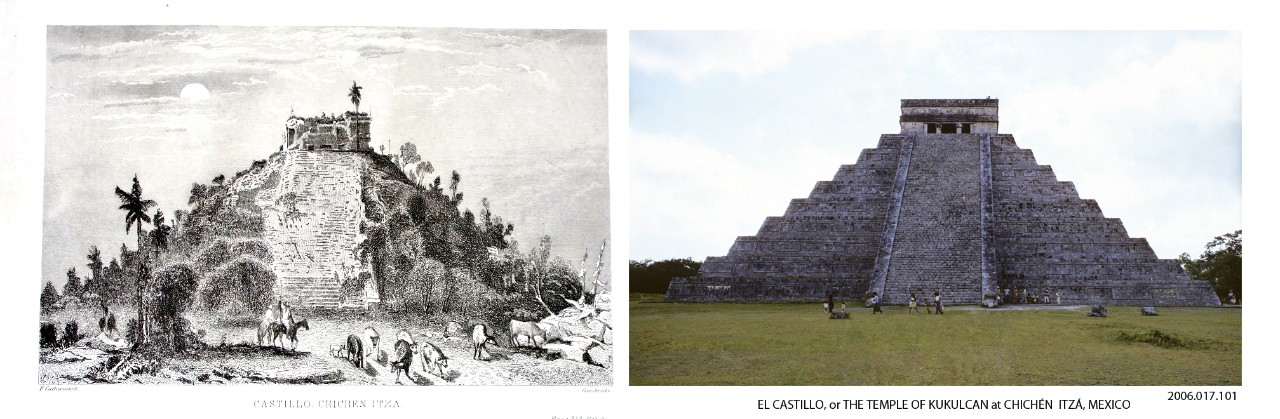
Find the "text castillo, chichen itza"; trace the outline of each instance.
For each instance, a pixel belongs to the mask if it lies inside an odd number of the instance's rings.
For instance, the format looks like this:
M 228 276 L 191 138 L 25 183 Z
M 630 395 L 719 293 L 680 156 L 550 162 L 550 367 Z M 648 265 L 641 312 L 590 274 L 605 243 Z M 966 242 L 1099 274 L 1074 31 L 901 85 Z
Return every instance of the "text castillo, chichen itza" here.
M 697 277 L 673 279 L 666 298 L 676 301 L 822 300 L 832 290 L 841 299 L 859 298 L 877 291 L 886 303 L 906 303 L 912 292 L 922 299 L 940 291 L 947 304 L 994 304 L 996 292 L 1007 287 L 1060 292 L 1062 304 L 1183 305 L 1220 305 L 1208 282 L 1191 280 L 1176 260 L 1158 259 L 1145 239 L 1130 237 L 1119 219 L 1105 217 L 1096 201 L 1079 197 L 1073 183 L 1058 180 L 1050 166 L 1037 164 L 1031 150 L 1018 148 L 1012 135 L 998 133 L 998 99 L 902 99 L 901 134 L 883 134 L 876 149 L 864 149 L 854 165 L 842 165 L 831 181 L 818 182 L 808 198 L 793 200 L 783 216 L 767 217 L 755 236 L 739 236 L 725 257 L 707 257 Z

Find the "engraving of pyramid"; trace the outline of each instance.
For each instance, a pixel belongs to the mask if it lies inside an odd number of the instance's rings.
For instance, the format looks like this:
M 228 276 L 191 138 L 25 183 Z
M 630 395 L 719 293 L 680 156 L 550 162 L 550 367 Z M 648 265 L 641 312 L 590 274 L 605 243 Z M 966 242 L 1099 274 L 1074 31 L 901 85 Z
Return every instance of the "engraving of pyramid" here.
M 900 134 L 883 134 L 875 148 L 863 150 L 855 164 L 840 166 L 832 180 L 817 182 L 808 198 L 792 200 L 784 215 L 767 217 L 755 235 L 738 237 L 725 257 L 707 257 L 697 277 L 673 279 L 666 296 L 673 301 L 825 300 L 828 291 L 843 299 L 860 298 L 877 291 L 886 304 L 905 304 L 913 292 L 922 301 L 938 292 L 948 304 L 995 304 L 996 293 L 1006 288 L 1028 289 L 1038 295 L 1047 289 L 1064 304 L 1177 305 L 1220 305 L 1207 281 L 1191 281 L 1177 260 L 1159 259 L 1144 238 L 1131 238 L 1119 219 L 1105 217 L 1096 200 L 1079 198 L 1073 183 L 1058 180 L 1050 166 L 1038 164 L 1031 150 L 1019 148 L 1012 135 L 998 133 L 998 99 L 903 99 Z

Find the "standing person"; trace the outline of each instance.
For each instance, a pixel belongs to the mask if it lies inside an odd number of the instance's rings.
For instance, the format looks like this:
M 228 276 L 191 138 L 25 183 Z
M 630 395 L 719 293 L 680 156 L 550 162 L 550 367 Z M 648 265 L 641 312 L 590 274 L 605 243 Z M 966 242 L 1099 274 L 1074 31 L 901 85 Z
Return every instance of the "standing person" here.
M 934 298 L 935 302 L 935 314 L 939 315 L 943 314 L 941 299 L 940 294 L 939 292 L 935 292 Z
M 1231 304 L 1236 304 L 1236 298 L 1234 294 L 1233 290 L 1229 290 L 1228 297 L 1228 302 Z
M 1050 291 L 1046 288 L 1045 288 L 1042 293 L 1043 299 L 1042 303 L 1045 304 L 1049 304 L 1050 300 Z
M 883 312 L 880 306 L 880 298 L 878 293 L 873 293 L 872 300 L 872 306 L 873 310 L 872 314 L 879 313 L 883 313 Z
M 910 314 L 913 310 L 917 315 L 919 312 L 917 302 L 917 297 L 913 292 L 910 296 L 909 307 L 908 311 Z
M 828 314 L 834 310 L 834 303 L 833 299 L 834 295 L 834 291 L 829 290 L 827 294 L 827 302 L 825 306 L 827 308 Z
M 1055 291 L 1056 303 L 1057 305 L 1061 305 L 1061 290 L 1057 290 Z

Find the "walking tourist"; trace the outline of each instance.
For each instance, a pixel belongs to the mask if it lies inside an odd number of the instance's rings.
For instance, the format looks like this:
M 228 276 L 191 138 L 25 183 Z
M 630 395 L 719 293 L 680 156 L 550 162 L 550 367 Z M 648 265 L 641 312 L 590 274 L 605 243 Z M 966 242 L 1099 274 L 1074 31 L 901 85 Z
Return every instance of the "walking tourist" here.
M 943 312 L 940 293 L 936 291 L 934 296 L 935 304 L 935 314 L 941 315 Z

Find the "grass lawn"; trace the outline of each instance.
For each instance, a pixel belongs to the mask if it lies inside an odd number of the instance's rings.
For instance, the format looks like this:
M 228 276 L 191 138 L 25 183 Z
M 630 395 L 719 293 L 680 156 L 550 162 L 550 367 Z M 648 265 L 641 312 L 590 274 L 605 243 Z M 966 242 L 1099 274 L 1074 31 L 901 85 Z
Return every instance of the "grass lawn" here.
M 1086 317 L 1087 309 L 986 310 L 973 306 L 945 307 L 946 315 L 907 314 L 905 306 L 885 306 L 885 314 L 872 315 L 867 308 L 850 309 L 850 320 L 829 320 L 818 303 L 661 303 L 662 295 L 632 294 L 630 300 L 630 376 L 632 385 L 1201 385 L 1241 385 L 1241 310 L 1237 308 L 1159 307 L 1159 316 L 1140 316 L 1138 307 L 1108 307 L 1108 318 Z

